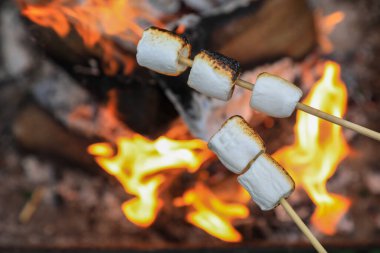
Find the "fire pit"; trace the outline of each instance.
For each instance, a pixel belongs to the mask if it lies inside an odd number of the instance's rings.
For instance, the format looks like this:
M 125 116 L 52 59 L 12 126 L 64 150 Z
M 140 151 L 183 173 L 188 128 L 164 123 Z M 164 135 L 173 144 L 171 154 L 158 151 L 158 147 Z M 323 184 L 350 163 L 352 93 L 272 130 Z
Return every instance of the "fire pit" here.
M 286 168 L 295 181 L 297 190 L 287 199 L 317 237 L 329 249 L 351 249 L 363 252 L 380 248 L 379 169 L 378 142 L 302 112 L 294 113 L 290 118 L 276 119 L 251 109 L 249 105 L 250 93 L 237 86 L 230 101 L 226 103 L 205 96 L 187 86 L 188 71 L 178 77 L 167 77 L 136 65 L 136 46 L 144 29 L 152 25 L 170 30 L 187 37 L 192 46 L 192 57 L 202 49 L 214 50 L 241 62 L 242 72 L 241 79 L 254 83 L 259 72 L 267 72 L 278 75 L 298 85 L 304 92 L 303 103 L 378 131 L 380 127 L 380 100 L 376 84 L 380 79 L 377 67 L 380 37 L 377 33 L 379 4 L 374 0 L 357 3 L 345 2 L 290 0 L 189 1 L 59 0 L 8 0 L 0 3 L 0 105 L 1 170 L 0 211 L 0 250 L 46 249 L 52 251 L 103 248 L 106 252 L 123 249 L 142 251 L 173 249 L 187 252 L 212 251 L 287 250 L 296 252 L 311 249 L 307 241 L 281 207 L 267 212 L 260 211 L 247 192 L 237 183 L 235 175 L 227 171 L 207 146 L 207 141 L 226 119 L 234 115 L 242 115 L 262 137 L 267 146 L 267 152 Z

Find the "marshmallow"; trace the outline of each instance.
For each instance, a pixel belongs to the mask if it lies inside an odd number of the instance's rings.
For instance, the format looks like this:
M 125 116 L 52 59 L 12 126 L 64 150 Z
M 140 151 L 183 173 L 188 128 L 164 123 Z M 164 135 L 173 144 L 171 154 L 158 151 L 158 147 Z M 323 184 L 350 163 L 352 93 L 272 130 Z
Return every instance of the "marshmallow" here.
M 264 153 L 257 158 L 246 172 L 238 177 L 239 182 L 250 194 L 253 200 L 259 205 L 260 209 L 264 211 L 273 209 L 278 205 L 281 198 L 287 198 L 294 190 L 295 185 L 293 180 L 283 168 L 269 155 Z
M 186 66 L 179 63 L 179 55 L 188 58 L 191 52 L 191 46 L 185 38 L 171 32 L 154 27 L 150 27 L 144 31 L 142 37 L 137 46 L 137 54 L 136 56 L 138 64 L 165 75 L 178 76 L 188 68 Z
M 270 116 L 281 118 L 287 117 L 291 115 L 295 109 L 298 102 L 302 96 L 302 91 L 298 87 L 291 83 L 277 76 L 266 73 L 261 73 L 258 77 L 253 89 L 250 103 L 251 107 Z
M 188 85 L 194 89 L 205 95 L 225 101 L 229 100 L 232 95 L 234 88 L 234 84 L 240 73 L 240 67 L 238 62 L 234 60 L 214 52 L 203 50 L 195 56 L 188 80 Z
M 225 167 L 236 174 L 240 174 L 248 167 L 250 162 L 258 155 L 266 149 L 263 142 L 259 135 L 254 132 L 243 118 L 239 116 L 233 116 L 225 122 L 221 129 L 209 140 L 208 146 L 218 157 Z

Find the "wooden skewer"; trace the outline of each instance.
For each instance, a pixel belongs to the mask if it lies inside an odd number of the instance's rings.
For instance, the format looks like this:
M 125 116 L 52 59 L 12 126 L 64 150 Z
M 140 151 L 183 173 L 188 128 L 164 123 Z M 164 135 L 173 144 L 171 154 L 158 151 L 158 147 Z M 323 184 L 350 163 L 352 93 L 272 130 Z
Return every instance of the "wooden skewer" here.
M 315 249 L 320 253 L 327 253 L 327 251 L 309 229 L 294 210 L 291 206 L 287 201 L 286 199 L 282 198 L 280 201 L 280 203 L 283 207 L 287 213 L 293 220 L 299 228 L 309 240 Z
M 310 114 L 328 121 L 333 123 L 344 127 L 371 138 L 376 139 L 374 140 L 380 141 L 380 133 L 379 133 L 375 131 L 359 125 L 346 120 L 327 113 L 302 103 L 297 103 L 296 108 Z
M 250 90 L 254 90 L 253 89 L 254 84 L 251 83 L 243 80 L 241 79 L 237 79 L 235 83 L 239 86 L 246 89 Z
M 346 120 L 327 113 L 299 102 L 298 102 L 296 106 L 297 109 L 323 119 L 332 123 L 336 124 L 354 131 L 358 133 L 376 140 L 380 142 L 380 133 Z M 236 85 L 249 90 L 253 90 L 254 84 L 240 79 L 236 80 Z M 193 62 L 191 59 L 180 57 L 179 60 L 180 63 L 190 67 L 192 67 Z

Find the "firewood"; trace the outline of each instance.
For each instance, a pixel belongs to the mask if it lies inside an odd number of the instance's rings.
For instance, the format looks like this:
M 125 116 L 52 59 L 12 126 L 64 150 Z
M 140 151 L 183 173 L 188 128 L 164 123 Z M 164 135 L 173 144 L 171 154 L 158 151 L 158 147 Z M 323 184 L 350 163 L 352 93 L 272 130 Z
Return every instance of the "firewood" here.
M 234 18 L 225 24 L 217 26 L 217 29 L 212 30 L 211 41 L 208 47 L 240 62 L 242 65 L 258 63 L 272 59 L 287 56 L 294 58 L 301 58 L 307 54 L 316 44 L 316 38 L 313 20 L 313 14 L 306 1 L 302 0 L 274 0 L 270 1 L 264 1 L 264 4 L 254 13 L 247 15 L 243 15 L 239 18 Z
M 29 104 L 19 113 L 14 122 L 12 127 L 13 133 L 19 145 L 23 148 L 41 154 L 52 155 L 63 159 L 67 162 L 81 165 L 87 168 L 92 168 L 91 171 L 97 166 L 92 157 L 86 151 L 91 142 L 71 133 L 40 108 L 33 104 Z

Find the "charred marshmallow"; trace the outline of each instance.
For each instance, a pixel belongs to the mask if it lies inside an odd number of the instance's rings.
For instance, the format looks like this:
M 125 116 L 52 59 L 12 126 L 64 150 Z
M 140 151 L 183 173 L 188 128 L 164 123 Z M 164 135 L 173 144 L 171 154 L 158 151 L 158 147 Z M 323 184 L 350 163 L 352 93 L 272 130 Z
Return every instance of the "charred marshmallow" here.
M 221 162 L 231 171 L 237 174 L 241 173 L 248 167 L 250 162 L 263 151 L 265 151 L 265 147 L 263 142 L 259 135 L 254 132 L 243 118 L 239 116 L 234 116 L 229 119 L 226 122 L 216 134 L 209 140 L 208 146 L 218 157 Z
M 144 31 L 142 37 L 137 46 L 137 56 L 136 56 L 138 64 L 165 75 L 178 76 L 187 69 L 187 66 L 180 64 L 179 59 L 180 56 L 187 58 L 190 56 L 191 50 L 191 46 L 184 37 L 182 37 L 174 33 L 154 27 L 150 27 Z
M 240 67 L 238 62 L 234 60 L 217 53 L 203 50 L 195 56 L 188 80 L 188 85 L 194 89 L 205 95 L 225 101 L 229 100 L 232 95 L 234 88 L 234 84 L 240 73 Z
M 251 107 L 270 116 L 275 117 L 282 118 L 287 117 L 291 115 L 295 109 L 297 104 L 302 96 L 302 91 L 298 87 L 291 83 L 277 76 L 266 73 L 261 73 L 258 77 L 253 89 L 250 104 Z
M 287 198 L 294 190 L 295 185 L 293 180 L 283 168 L 269 155 L 264 153 L 259 156 L 251 165 L 249 169 L 243 174 L 238 177 L 239 182 L 250 194 L 254 202 L 258 204 L 261 210 L 271 210 L 277 206 L 282 198 Z

